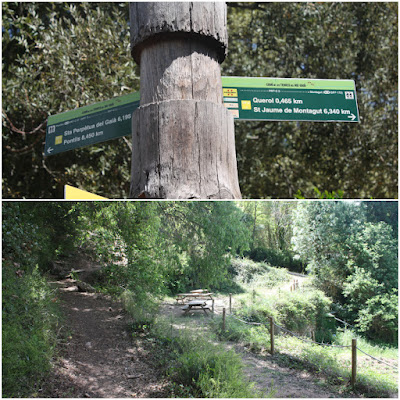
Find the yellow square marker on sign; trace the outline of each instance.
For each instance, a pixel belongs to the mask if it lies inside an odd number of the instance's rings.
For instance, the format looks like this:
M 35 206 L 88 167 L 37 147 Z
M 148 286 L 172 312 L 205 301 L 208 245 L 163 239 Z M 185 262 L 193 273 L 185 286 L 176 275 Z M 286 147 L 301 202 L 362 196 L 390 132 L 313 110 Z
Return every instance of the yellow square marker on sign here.
M 251 110 L 251 101 L 249 100 L 242 100 L 241 102 L 241 106 L 243 110 Z
M 55 139 L 55 145 L 62 144 L 62 140 L 63 136 L 61 134 L 60 136 L 56 136 Z
M 237 89 L 235 89 L 223 88 L 223 96 L 226 97 L 237 97 L 238 95 Z

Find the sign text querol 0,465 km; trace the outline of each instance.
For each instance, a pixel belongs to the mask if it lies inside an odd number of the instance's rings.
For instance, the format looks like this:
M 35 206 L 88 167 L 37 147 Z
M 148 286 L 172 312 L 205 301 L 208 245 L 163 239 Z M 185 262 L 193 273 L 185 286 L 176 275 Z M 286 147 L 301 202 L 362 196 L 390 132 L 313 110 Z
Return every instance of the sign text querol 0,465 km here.
M 359 122 L 359 116 L 356 97 L 355 83 L 351 80 L 331 80 L 309 79 L 275 78 L 222 77 L 222 84 L 224 104 L 237 120 L 336 122 Z M 49 117 L 46 132 L 46 140 L 44 153 L 46 156 L 124 136 L 131 135 L 131 115 L 140 104 L 140 93 L 136 92 L 131 94 L 76 109 Z
M 355 82 L 351 80 L 331 80 L 309 79 L 275 78 L 224 77 L 223 77 L 222 82 L 225 106 L 231 111 L 236 119 L 245 120 L 292 121 L 333 122 L 359 122 L 359 116 L 356 98 Z

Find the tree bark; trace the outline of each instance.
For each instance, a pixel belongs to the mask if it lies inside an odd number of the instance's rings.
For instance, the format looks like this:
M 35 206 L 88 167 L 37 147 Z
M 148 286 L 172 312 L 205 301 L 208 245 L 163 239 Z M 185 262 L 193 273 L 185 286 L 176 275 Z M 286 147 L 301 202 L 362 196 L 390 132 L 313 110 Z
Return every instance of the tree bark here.
M 241 198 L 237 174 L 233 118 L 223 105 L 220 65 L 227 53 L 226 7 L 224 3 L 156 2 L 152 3 L 130 3 L 132 57 L 140 64 L 141 92 L 141 105 L 133 114 L 132 124 L 133 140 L 132 159 L 131 198 L 173 198 L 182 199 L 223 198 L 228 199 Z

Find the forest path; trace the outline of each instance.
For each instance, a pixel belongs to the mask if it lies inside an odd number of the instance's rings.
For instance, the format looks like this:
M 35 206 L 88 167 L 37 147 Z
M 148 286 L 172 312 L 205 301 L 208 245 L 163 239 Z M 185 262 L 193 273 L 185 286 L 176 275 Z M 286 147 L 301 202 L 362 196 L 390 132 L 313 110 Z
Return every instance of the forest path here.
M 151 355 L 145 346 L 141 346 L 140 338 L 133 341 L 129 333 L 131 321 L 120 303 L 113 301 L 107 296 L 97 293 L 79 292 L 75 280 L 68 278 L 51 282 L 58 288 L 62 309 L 65 316 L 65 325 L 69 328 L 68 339 L 63 347 L 42 393 L 42 397 L 67 397 L 71 398 L 82 397 L 113 398 L 136 397 L 147 398 L 168 396 L 167 382 L 151 362 Z M 219 342 L 228 349 L 232 349 L 242 357 L 245 365 L 245 373 L 251 381 L 256 383 L 256 388 L 268 394 L 273 389 L 273 396 L 277 398 L 316 398 L 343 397 L 332 390 L 318 377 L 307 372 L 279 366 L 276 359 L 268 354 L 258 355 L 249 352 L 242 345 L 226 342 Z M 166 317 L 170 316 L 174 324 L 202 330 L 206 335 L 210 328 L 208 324 L 212 317 L 199 314 L 184 316 L 181 305 L 169 303 L 162 306 L 161 313 Z M 228 308 L 229 296 L 215 298 L 215 314 L 221 314 L 224 307 Z
M 279 366 L 277 356 L 272 356 L 268 353 L 260 355 L 249 352 L 243 345 L 231 342 L 219 342 L 217 343 L 224 346 L 229 350 L 233 350 L 242 357 L 245 367 L 244 372 L 251 382 L 255 382 L 255 388 L 267 395 L 273 390 L 273 398 L 330 398 L 349 397 L 346 394 L 340 393 L 324 381 L 322 377 L 309 372 L 292 368 Z M 202 331 L 202 336 L 209 336 L 211 341 L 214 341 L 208 325 L 211 320 L 211 315 L 205 316 L 203 312 L 199 311 L 194 311 L 187 315 L 183 315 L 182 306 L 175 303 L 165 303 L 162 309 L 162 313 L 167 319 L 171 318 L 174 328 L 179 329 Z M 229 296 L 215 298 L 215 315 L 221 315 L 223 307 L 228 310 Z
M 165 383 L 158 371 L 153 368 L 148 360 L 151 355 L 140 345 L 140 340 L 133 342 L 129 332 L 130 318 L 124 313 L 122 305 L 113 301 L 109 297 L 95 293 L 79 292 L 74 280 L 68 278 L 51 282 L 59 289 L 59 296 L 65 319 L 64 323 L 69 328 L 68 339 L 64 346 L 42 393 L 42 397 L 93 397 L 100 398 L 135 397 L 165 397 L 164 388 Z

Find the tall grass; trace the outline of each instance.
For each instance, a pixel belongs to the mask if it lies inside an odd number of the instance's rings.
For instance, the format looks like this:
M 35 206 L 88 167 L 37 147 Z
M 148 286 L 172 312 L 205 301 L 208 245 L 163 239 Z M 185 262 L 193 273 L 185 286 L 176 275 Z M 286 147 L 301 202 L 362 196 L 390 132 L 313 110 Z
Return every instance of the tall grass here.
M 293 336 L 280 334 L 275 336 L 275 351 L 277 355 L 274 359 L 283 365 L 320 373 L 332 383 L 341 386 L 341 391 L 351 391 L 349 384 L 351 374 L 351 347 L 343 348 L 317 345 L 309 342 L 310 338 L 306 338 L 307 342 L 301 340 Z M 358 352 L 358 365 L 356 391 L 372 397 L 389 397 L 398 391 L 397 370 L 372 361 L 369 357 Z M 221 318 L 215 320 L 212 325 L 215 332 L 223 339 L 241 343 L 252 351 L 258 353 L 267 353 L 270 349 L 270 333 L 268 327 L 264 325 L 256 326 L 243 323 L 228 316 L 226 320 L 226 331 L 221 331 Z M 375 357 L 382 359 L 395 366 L 398 352 L 396 348 L 384 348 L 371 344 L 367 340 L 358 337 L 357 347 Z M 351 340 L 357 336 L 349 331 L 337 333 L 333 344 L 339 346 L 350 346 Z
M 3 285 L 2 340 L 2 379 L 3 397 L 30 397 L 37 394 L 38 385 L 50 368 L 50 364 L 56 345 L 56 330 L 59 320 L 59 313 L 54 292 L 36 268 L 31 272 L 24 272 L 20 277 L 16 277 L 15 272 L 7 265 L 3 265 Z
M 153 322 L 151 333 L 163 353 L 165 372 L 173 383 L 175 396 L 180 397 L 235 398 L 256 398 L 263 397 L 263 393 L 255 389 L 254 384 L 245 377 L 243 361 L 233 350 L 228 350 L 222 345 L 217 342 L 208 334 L 206 337 L 194 329 L 184 329 L 178 330 L 173 328 L 173 321 L 160 317 Z

